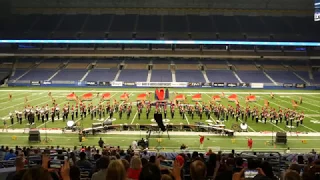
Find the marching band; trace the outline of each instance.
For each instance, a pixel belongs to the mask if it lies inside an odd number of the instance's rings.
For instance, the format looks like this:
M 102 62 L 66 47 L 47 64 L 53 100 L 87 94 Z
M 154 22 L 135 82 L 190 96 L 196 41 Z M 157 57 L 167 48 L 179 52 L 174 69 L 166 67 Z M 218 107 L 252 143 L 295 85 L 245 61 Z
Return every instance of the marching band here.
M 262 107 L 261 109 L 255 106 L 251 108 L 247 103 L 246 107 L 241 107 L 238 103 L 235 107 L 231 105 L 225 106 L 221 104 L 213 102 L 208 103 L 202 102 L 203 103 L 197 102 L 194 104 L 183 104 L 179 102 L 172 103 L 162 102 L 164 103 L 156 102 L 152 104 L 148 101 L 138 101 L 136 105 L 138 121 L 140 119 L 144 111 L 148 120 L 150 113 L 153 110 L 155 114 L 160 113 L 164 115 L 164 119 L 169 118 L 168 113 L 170 113 L 170 117 L 174 119 L 176 110 L 178 111 L 182 119 L 187 119 L 189 116 L 192 120 L 196 118 L 202 120 L 204 117 L 208 119 L 213 119 L 212 115 L 218 120 L 223 120 L 228 121 L 232 117 L 237 122 L 240 120 L 246 122 L 251 118 L 252 121 L 258 123 L 266 123 L 268 122 L 276 124 L 281 123 L 284 121 L 288 127 L 292 127 L 294 125 L 297 127 L 303 124 L 304 114 L 292 109 L 282 109 L 280 106 L 278 109 L 268 106 Z M 80 101 L 74 105 L 70 105 L 70 103 L 65 104 L 61 109 L 53 98 L 53 101 L 51 109 L 48 104 L 42 107 L 38 106 L 34 107 L 29 105 L 25 106 L 24 111 L 15 111 L 15 115 L 17 119 L 17 123 L 22 124 L 22 116 L 30 124 L 35 123 L 35 119 L 44 123 L 49 120 L 49 115 L 53 124 L 56 120 L 60 120 L 60 115 L 62 115 L 62 120 L 66 122 L 69 118 L 73 121 L 79 117 L 84 120 L 89 114 L 92 120 L 99 119 L 113 118 L 114 113 L 118 113 L 118 118 L 122 120 L 124 112 L 126 115 L 126 119 L 129 120 L 132 112 L 132 102 L 128 102 L 119 104 L 115 99 L 112 104 L 109 100 L 104 104 L 101 100 L 96 106 L 91 102 L 86 104 Z M 9 114 L 11 125 L 14 125 L 14 113 L 10 112 Z M 302 102 L 302 98 L 300 98 L 300 105 Z

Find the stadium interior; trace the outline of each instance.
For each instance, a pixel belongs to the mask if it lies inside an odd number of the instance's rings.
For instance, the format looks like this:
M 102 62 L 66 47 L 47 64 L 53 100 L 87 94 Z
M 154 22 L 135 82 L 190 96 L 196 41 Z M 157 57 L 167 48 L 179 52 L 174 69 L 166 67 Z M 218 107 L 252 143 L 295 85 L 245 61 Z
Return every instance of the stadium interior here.
M 100 0 L 0 0 L 0 179 L 45 180 L 53 179 L 74 180 L 134 180 L 196 180 L 285 179 L 319 180 L 320 171 L 319 151 L 320 123 L 320 23 L 318 18 L 319 2 L 311 0 Z

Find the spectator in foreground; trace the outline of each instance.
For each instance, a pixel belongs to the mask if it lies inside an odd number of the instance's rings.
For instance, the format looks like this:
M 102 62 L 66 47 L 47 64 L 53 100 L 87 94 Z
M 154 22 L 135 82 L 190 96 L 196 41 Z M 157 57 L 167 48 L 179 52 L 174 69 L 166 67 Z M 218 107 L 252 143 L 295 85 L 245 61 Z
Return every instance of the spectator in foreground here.
M 15 161 L 16 171 L 14 172 L 9 173 L 6 179 L 7 180 L 22 179 L 22 177 L 26 170 L 24 168 L 24 162 L 22 157 L 17 157 Z
M 104 157 L 102 157 L 98 160 L 96 164 L 97 164 L 99 171 L 95 173 L 92 175 L 92 179 L 90 180 L 105 180 L 107 173 L 107 169 L 110 162 L 108 157 L 102 156 Z
M 114 160 L 113 162 L 112 160 L 107 169 L 107 174 L 105 180 L 126 180 L 126 174 L 125 169 L 121 161 L 122 160 Z
M 190 175 L 192 180 L 205 180 L 206 176 L 206 168 L 205 164 L 201 161 L 199 160 L 195 160 L 195 161 L 191 163 L 190 168 Z
M 52 180 L 52 178 L 49 171 L 46 169 L 42 167 L 34 167 L 27 169 L 27 170 L 24 174 L 22 178 L 22 180 Z
M 133 179 L 135 180 L 139 179 L 140 171 L 141 173 L 142 164 L 140 158 L 138 156 L 134 156 L 131 158 L 130 167 L 128 170 L 127 175 L 129 179 Z
M 80 179 L 81 173 L 79 167 L 75 166 L 71 166 L 70 169 L 69 176 L 70 174 L 70 180 L 80 180 L 81 178 Z
M 139 180 L 160 180 L 161 178 L 161 172 L 159 168 L 156 164 L 152 163 L 147 164 L 145 167 L 143 167 L 140 173 Z
M 130 165 L 128 161 L 124 159 L 121 159 L 121 161 L 123 164 L 125 168 L 125 171 L 128 172 L 128 170 L 130 167 Z
M 8 160 L 12 158 L 16 157 L 16 154 L 14 153 L 12 149 L 10 149 L 9 153 L 5 155 L 5 156 L 4 160 Z
M 290 171 L 286 173 L 284 177 L 284 180 L 301 180 L 301 178 L 299 174 L 300 173 L 298 173 L 294 171 Z
M 87 168 L 89 169 L 93 167 L 92 166 L 91 162 L 89 162 L 86 158 L 86 153 L 84 152 L 82 152 L 78 155 L 80 156 L 80 160 L 78 160 L 76 164 L 78 167 Z

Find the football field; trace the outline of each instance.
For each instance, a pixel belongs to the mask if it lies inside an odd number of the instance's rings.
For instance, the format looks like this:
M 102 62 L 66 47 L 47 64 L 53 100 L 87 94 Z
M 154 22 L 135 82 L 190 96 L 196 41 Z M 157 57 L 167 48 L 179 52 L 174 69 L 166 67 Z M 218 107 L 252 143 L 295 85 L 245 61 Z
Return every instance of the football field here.
M 195 104 L 191 98 L 194 95 L 200 93 L 202 97 L 202 102 L 209 104 L 213 95 L 220 95 L 224 93 L 226 97 L 232 94 L 237 94 L 241 108 L 246 106 L 245 98 L 250 94 L 255 95 L 258 100 L 249 103 L 250 107 L 256 106 L 260 110 L 264 105 L 265 100 L 269 100 L 269 106 L 274 107 L 277 111 L 280 107 L 283 109 L 288 108 L 292 109 L 292 100 L 299 102 L 300 96 L 303 100 L 303 104 L 298 104 L 296 111 L 305 113 L 305 119 L 303 124 L 293 129 L 287 128 L 285 122 L 275 124 L 268 121 L 267 124 L 257 123 L 249 118 L 247 122 L 249 132 L 291 131 L 303 133 L 320 132 L 320 92 L 308 90 L 272 90 L 275 98 L 271 100 L 271 90 L 245 89 L 225 89 L 169 88 L 170 94 L 169 100 L 172 100 L 176 94 L 181 94 L 185 95 L 189 104 Z M 12 126 L 9 120 L 9 113 L 17 110 L 22 112 L 26 104 L 35 107 L 48 105 L 52 108 L 52 102 L 48 95 L 49 91 L 61 109 L 66 104 L 75 105 L 75 102 L 66 100 L 66 96 L 72 92 L 79 96 L 89 92 L 93 93 L 94 97 L 92 101 L 93 105 L 98 105 L 100 98 L 96 96 L 99 91 L 101 96 L 101 94 L 107 92 L 111 93 L 111 98 L 120 102 L 120 95 L 126 92 L 130 95 L 129 102 L 133 103 L 132 115 L 127 119 L 126 114 L 119 120 L 119 114 L 115 112 L 113 124 L 154 124 L 153 120 L 153 108 L 148 120 L 144 109 L 139 121 L 137 114 L 137 109 L 134 105 L 139 94 L 151 92 L 150 101 L 154 101 L 154 88 L 59 88 L 51 88 L 29 87 L 25 88 L 17 87 L 12 88 L 0 88 L 0 112 L 1 122 L 0 129 L 4 129 L 2 121 L 6 121 L 9 129 L 27 128 L 27 121 L 23 119 L 23 123 L 20 125 L 15 118 L 14 124 Z M 208 119 L 204 118 L 201 121 L 197 115 L 193 119 L 188 114 L 183 119 L 176 110 L 175 116 L 172 120 L 170 116 L 166 118 L 168 123 L 178 124 L 182 123 L 191 125 L 198 122 L 208 123 Z M 245 137 L 236 137 L 236 142 L 231 144 L 231 140 L 223 141 L 224 137 L 217 137 L 216 142 L 219 142 L 219 146 L 224 148 L 231 147 L 227 149 L 234 147 L 245 148 Z M 56 120 L 53 124 L 50 119 L 45 124 L 36 120 L 35 128 L 64 128 L 67 124 L 62 119 Z M 317 148 L 317 143 L 311 143 L 316 141 L 317 137 L 305 137 L 305 139 L 310 139 L 309 144 L 304 144 L 305 147 L 300 147 L 301 143 L 301 137 L 296 137 L 296 139 L 292 139 L 292 147 L 301 148 Z M 60 135 L 49 135 L 54 139 L 53 144 L 70 145 L 74 144 L 67 141 L 67 138 L 77 138 L 77 136 L 68 134 L 66 140 Z M 103 122 L 103 120 L 97 119 L 91 120 L 90 116 L 84 119 L 74 119 L 82 124 L 84 128 L 92 127 L 92 123 Z M 164 139 L 162 144 L 167 148 L 180 146 L 182 141 L 176 142 L 173 137 L 171 140 Z M 22 137 L 12 142 L 1 138 L 0 144 L 18 143 L 20 139 L 22 144 L 27 143 L 26 139 L 26 135 L 21 135 Z M 266 148 L 265 141 L 272 138 L 257 137 L 257 148 Z M 119 144 L 128 144 L 133 139 L 138 136 L 124 136 Z M 237 123 L 234 118 L 229 118 L 229 121 L 225 121 L 225 127 L 231 129 L 232 125 Z M 186 137 L 190 139 L 190 147 L 197 147 L 198 137 Z M 229 105 L 236 106 L 234 102 L 229 102 L 227 98 L 222 98 L 220 103 L 226 106 Z M 110 142 L 117 142 L 117 135 L 111 136 L 106 136 Z M 208 142 L 207 147 L 214 146 L 214 142 Z M 84 142 L 96 144 L 97 140 Z M 215 122 L 215 117 L 211 116 L 210 121 Z M 9 92 L 12 96 L 12 100 L 9 99 Z M 154 140 L 153 145 L 158 143 Z M 28 100 L 27 104 L 25 101 L 26 97 Z M 285 146 L 281 146 L 278 148 L 285 148 Z M 10 134 L 6 134 L 9 139 Z M 63 142 L 58 139 L 63 138 Z M 238 123 L 242 122 L 241 118 Z M 144 131 L 142 136 L 145 137 Z M 96 137 L 88 137 L 88 139 Z M 184 140 L 184 137 L 179 138 Z

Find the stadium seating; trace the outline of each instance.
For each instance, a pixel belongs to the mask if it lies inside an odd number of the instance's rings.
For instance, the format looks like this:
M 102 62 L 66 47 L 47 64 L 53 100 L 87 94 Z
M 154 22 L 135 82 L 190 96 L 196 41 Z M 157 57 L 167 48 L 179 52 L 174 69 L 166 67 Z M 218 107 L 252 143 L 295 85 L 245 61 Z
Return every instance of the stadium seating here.
M 203 75 L 201 71 L 197 70 L 177 70 L 175 71 L 176 77 L 176 81 L 179 82 L 205 82 L 205 80 Z
M 52 80 L 55 81 L 74 81 L 81 80 L 81 79 L 85 74 L 88 71 L 85 69 L 63 69 L 55 76 L 54 76 Z
M 29 80 L 33 81 L 48 80 L 56 71 L 56 69 L 33 69 L 19 79 L 20 80 Z
M 262 71 L 251 71 L 247 70 L 249 71 L 237 71 L 237 74 L 242 81 L 248 83 L 271 83 L 271 82 L 265 75 Z
M 113 81 L 118 71 L 118 69 L 92 69 L 88 75 L 84 80 L 87 81 L 102 81 L 100 82 L 107 81 L 105 82 Z
M 147 80 L 148 70 L 143 70 L 129 69 L 126 69 L 122 70 L 118 79 L 118 81 L 131 82 L 145 82 Z
M 320 72 L 318 71 L 319 72 L 314 72 L 313 74 L 314 82 L 318 84 L 320 84 Z
M 293 72 L 287 71 L 267 71 L 267 74 L 275 81 L 281 83 L 305 83 L 302 80 L 295 75 L 294 76 Z
M 171 82 L 172 80 L 172 74 L 170 70 L 160 69 L 153 69 L 152 71 L 151 82 Z
M 27 70 L 25 69 L 18 69 L 16 70 L 15 70 L 13 75 L 11 75 L 10 80 L 15 80 L 25 73 Z
M 206 73 L 208 78 L 210 82 L 216 82 L 221 83 L 225 82 L 232 83 L 237 83 L 238 81 L 237 79 L 231 70 L 206 70 Z

